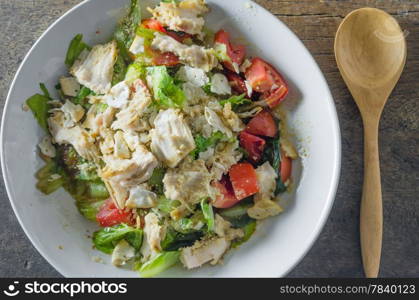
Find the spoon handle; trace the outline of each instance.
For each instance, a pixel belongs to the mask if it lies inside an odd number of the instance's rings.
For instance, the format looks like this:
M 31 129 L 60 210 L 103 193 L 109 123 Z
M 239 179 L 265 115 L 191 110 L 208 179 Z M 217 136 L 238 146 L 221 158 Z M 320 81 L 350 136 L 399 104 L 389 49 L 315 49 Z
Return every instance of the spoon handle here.
M 378 276 L 380 263 L 382 242 L 383 218 L 382 204 L 381 181 L 379 159 L 378 136 L 379 119 L 364 118 L 364 179 L 362 200 L 361 204 L 360 225 L 360 231 L 362 255 L 365 275 L 369 278 L 375 278 Z

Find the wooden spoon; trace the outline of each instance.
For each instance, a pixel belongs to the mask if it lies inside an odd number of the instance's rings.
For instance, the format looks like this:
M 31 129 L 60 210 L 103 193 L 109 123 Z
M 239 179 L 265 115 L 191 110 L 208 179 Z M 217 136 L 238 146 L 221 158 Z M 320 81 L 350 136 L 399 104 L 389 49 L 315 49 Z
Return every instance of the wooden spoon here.
M 337 32 L 335 42 L 335 52 L 336 60 L 342 76 L 358 106 L 363 119 L 364 131 L 364 180 L 360 219 L 360 229 L 362 256 L 365 274 L 370 279 L 378 276 L 381 255 L 383 218 L 382 213 L 382 203 L 380 169 L 379 162 L 378 133 L 379 123 L 383 109 L 391 93 L 400 77 L 405 65 L 407 52 L 404 34 L 396 20 L 384 11 L 371 8 L 363 8 L 351 12 L 342 22 Z

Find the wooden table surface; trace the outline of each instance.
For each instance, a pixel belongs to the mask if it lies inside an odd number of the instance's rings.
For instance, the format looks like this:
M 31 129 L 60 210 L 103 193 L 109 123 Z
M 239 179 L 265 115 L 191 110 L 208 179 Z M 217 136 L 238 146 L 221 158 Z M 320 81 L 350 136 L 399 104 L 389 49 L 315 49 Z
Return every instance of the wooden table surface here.
M 407 34 L 408 58 L 405 71 L 384 112 L 380 130 L 381 161 L 384 209 L 384 233 L 381 276 L 390 277 L 419 277 L 419 142 L 419 0 L 257 0 L 257 2 L 269 10 L 289 26 L 300 38 L 311 52 L 323 71 L 333 93 L 341 125 L 343 154 L 341 181 L 333 210 L 321 235 L 309 253 L 288 276 L 293 277 L 358 277 L 363 276 L 358 233 L 359 213 L 363 172 L 362 159 L 363 144 L 361 120 L 357 109 L 340 76 L 334 60 L 333 46 L 335 30 L 346 14 L 355 9 L 366 6 L 384 9 L 397 19 Z M 0 98 L 2 109 L 11 80 L 24 56 L 34 42 L 50 24 L 81 0 L 0 0 Z M 0 189 L 0 210 L 3 214 L 2 227 L 0 234 L 0 277 L 36 276 L 43 277 L 60 276 L 37 252 L 23 233 L 9 204 L 3 184 Z

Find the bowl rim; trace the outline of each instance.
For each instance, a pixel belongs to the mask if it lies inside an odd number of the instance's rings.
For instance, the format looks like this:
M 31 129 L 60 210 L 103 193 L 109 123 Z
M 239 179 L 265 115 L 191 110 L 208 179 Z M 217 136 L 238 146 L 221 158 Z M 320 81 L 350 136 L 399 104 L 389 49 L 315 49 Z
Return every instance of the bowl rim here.
M 328 193 L 326 205 L 324 206 L 316 226 L 309 237 L 304 250 L 299 258 L 284 271 L 283 274 L 278 274 L 277 277 L 285 277 L 299 264 L 312 248 L 320 235 L 330 215 L 335 199 L 337 192 L 341 174 L 342 146 L 340 124 L 334 99 L 327 81 L 319 65 L 310 52 L 298 36 L 281 20 L 277 17 L 277 22 L 281 23 L 288 29 L 291 36 L 299 43 L 302 50 L 306 53 L 313 64 L 318 70 L 319 78 L 327 88 L 327 104 L 331 109 L 331 119 L 333 126 L 336 155 L 333 163 L 332 180 Z M 85 0 L 71 8 L 50 25 L 35 42 L 25 56 L 15 74 L 9 88 L 3 110 L 0 131 L 0 156 L 1 168 L 4 183 L 8 198 L 17 219 L 26 236 L 40 255 L 64 277 L 72 277 L 66 271 L 60 267 L 50 255 L 42 251 L 29 230 L 25 225 L 21 217 L 11 196 L 5 164 L 4 149 L 4 134 L 5 117 L 10 104 L 10 99 L 16 83 L 16 80 L 26 62 L 29 58 L 33 51 L 49 32 L 53 28 L 63 19 L 92 0 Z M 251 0 L 252 5 L 268 14 L 273 15 L 270 11 L 257 3 Z

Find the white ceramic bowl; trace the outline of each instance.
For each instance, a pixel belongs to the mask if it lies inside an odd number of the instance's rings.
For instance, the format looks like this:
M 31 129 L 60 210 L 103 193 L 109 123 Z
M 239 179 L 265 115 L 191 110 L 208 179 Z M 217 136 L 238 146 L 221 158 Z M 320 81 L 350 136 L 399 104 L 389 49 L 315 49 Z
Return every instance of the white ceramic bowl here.
M 318 236 L 328 216 L 333 203 L 340 173 L 341 144 L 338 120 L 332 97 L 324 77 L 310 54 L 298 38 L 281 22 L 267 11 L 253 2 L 238 0 L 208 0 L 212 10 L 207 19 L 208 25 L 214 29 L 225 28 L 237 37 L 247 39 L 251 53 L 259 55 L 278 67 L 291 84 L 292 91 L 284 106 L 289 112 L 289 121 L 302 157 L 298 166 L 293 169 L 296 191 L 282 200 L 287 209 L 283 214 L 262 223 L 250 241 L 237 250 L 233 250 L 226 256 L 224 265 L 213 267 L 205 267 L 195 271 L 186 271 L 179 267 L 166 272 L 163 276 L 189 277 L 275 277 L 284 276 L 303 258 Z M 43 165 L 36 152 L 36 146 L 43 134 L 31 113 L 22 110 L 23 103 L 30 96 L 38 92 L 38 82 L 44 82 L 51 91 L 59 76 L 65 74 L 64 58 L 70 40 L 78 33 L 83 33 L 86 41 L 92 45 L 109 39 L 117 21 L 123 14 L 129 0 L 88 0 L 73 8 L 50 27 L 39 39 L 25 58 L 13 82 L 6 103 L 2 122 L 1 143 L 1 155 L 2 169 L 9 198 L 22 227 L 39 252 L 63 275 L 69 277 L 136 277 L 137 273 L 124 269 L 116 269 L 109 262 L 109 258 L 92 249 L 92 244 L 87 235 L 97 227 L 80 216 L 71 197 L 62 190 L 48 197 L 41 194 L 35 187 L 35 172 Z M 93 257 L 102 257 L 106 263 L 96 263 Z M 144 1 L 144 6 L 151 3 L 157 1 Z

